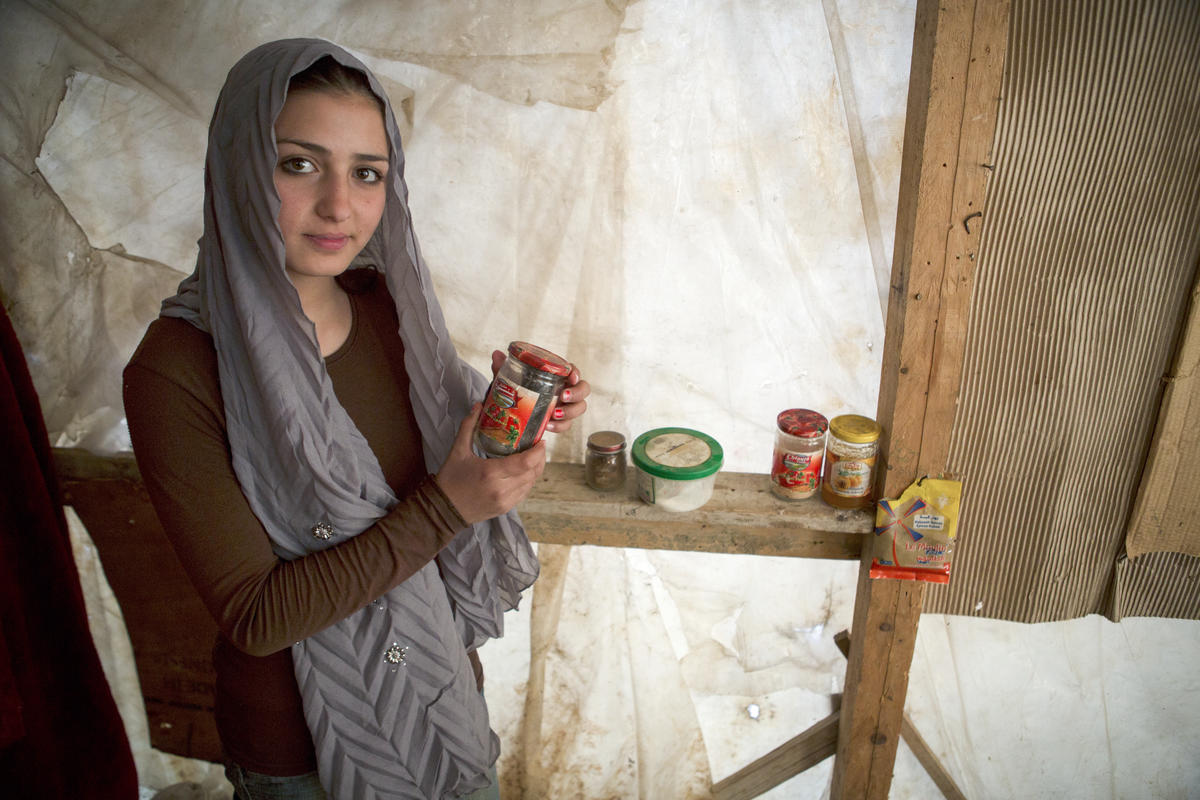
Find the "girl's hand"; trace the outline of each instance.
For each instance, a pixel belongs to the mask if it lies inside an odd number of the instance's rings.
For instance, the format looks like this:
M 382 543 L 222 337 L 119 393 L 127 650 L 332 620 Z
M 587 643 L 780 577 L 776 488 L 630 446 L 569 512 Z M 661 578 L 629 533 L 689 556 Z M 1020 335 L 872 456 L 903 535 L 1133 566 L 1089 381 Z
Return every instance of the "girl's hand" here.
M 545 445 L 540 442 L 527 450 L 507 456 L 486 459 L 474 455 L 472 444 L 475 423 L 483 404 L 476 403 L 461 424 L 450 452 L 435 478 L 438 485 L 466 522 L 473 524 L 502 514 L 516 507 L 527 495 L 541 475 L 545 465 Z
M 573 364 L 553 413 L 552 419 L 547 426 L 547 430 L 559 433 L 567 431 L 571 426 L 573 420 L 581 416 L 586 410 L 587 406 L 586 399 L 590 394 L 590 384 L 582 378 L 577 368 Z
M 570 429 L 573 420 L 583 414 L 587 407 L 586 399 L 590 394 L 590 384 L 582 378 L 576 366 L 572 365 L 555 407 L 551 421 L 547 425 L 547 431 L 561 433 Z M 493 378 L 498 373 L 507 357 L 505 352 L 495 349 L 492 354 L 492 364 Z

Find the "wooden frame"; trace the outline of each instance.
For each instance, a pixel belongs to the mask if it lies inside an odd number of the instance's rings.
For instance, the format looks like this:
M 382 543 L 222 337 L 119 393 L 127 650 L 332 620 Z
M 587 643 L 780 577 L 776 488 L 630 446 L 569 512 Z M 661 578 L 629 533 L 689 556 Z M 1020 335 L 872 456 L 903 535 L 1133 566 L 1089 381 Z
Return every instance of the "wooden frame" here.
M 945 471 L 960 382 L 970 300 L 1004 68 L 1009 16 L 1008 0 L 947 1 L 919 0 L 917 7 L 891 285 L 877 418 L 884 430 L 882 497 L 894 497 L 920 476 Z M 924 590 L 920 582 L 868 579 L 869 551 L 862 555 L 831 794 L 831 798 L 888 797 Z

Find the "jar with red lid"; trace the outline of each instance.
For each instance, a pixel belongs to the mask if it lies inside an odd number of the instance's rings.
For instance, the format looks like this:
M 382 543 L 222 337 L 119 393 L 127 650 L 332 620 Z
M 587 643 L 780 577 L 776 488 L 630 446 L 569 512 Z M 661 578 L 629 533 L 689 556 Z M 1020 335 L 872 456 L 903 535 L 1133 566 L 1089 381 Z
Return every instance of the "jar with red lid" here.
M 792 500 L 812 497 L 819 489 L 828 422 L 822 414 L 808 409 L 795 408 L 782 411 L 777 417 L 777 429 L 771 475 L 771 486 L 773 493 L 782 498 Z
M 514 341 L 508 347 L 507 357 L 492 383 L 476 426 L 474 439 L 477 446 L 489 456 L 503 456 L 528 449 L 539 441 L 552 415 L 560 393 L 571 370 L 571 364 L 554 353 L 526 342 Z

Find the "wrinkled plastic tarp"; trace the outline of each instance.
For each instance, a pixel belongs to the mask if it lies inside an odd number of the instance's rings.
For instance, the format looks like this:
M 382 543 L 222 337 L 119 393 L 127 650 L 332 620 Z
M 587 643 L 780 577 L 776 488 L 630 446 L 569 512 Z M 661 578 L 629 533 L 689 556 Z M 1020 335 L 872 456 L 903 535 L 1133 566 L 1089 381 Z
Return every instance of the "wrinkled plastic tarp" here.
M 295 35 L 322 35 L 354 50 L 379 73 L 401 117 L 415 225 L 461 354 L 483 368 L 491 350 L 520 337 L 575 360 L 597 389 L 585 422 L 553 444 L 552 458 L 579 461 L 587 432 L 612 427 L 631 436 L 662 424 L 700 428 L 723 443 L 731 471 L 767 472 L 776 413 L 791 406 L 872 415 L 875 405 L 912 33 L 913 3 L 694 3 L 544 0 L 474 2 L 194 3 L 177 0 L 23 0 L 0 8 L 0 65 L 3 76 L 0 287 L 24 345 L 55 443 L 111 451 L 126 448 L 118 373 L 162 300 L 191 268 L 199 229 L 204 141 L 208 115 L 229 65 L 261 41 Z M 484 649 L 489 701 L 505 747 L 500 766 L 506 797 L 692 797 L 826 716 L 845 669 L 832 634 L 850 625 L 856 564 L 547 545 L 533 600 L 508 618 L 508 636 Z M 1141 681 L 1151 713 L 1166 712 L 1173 685 L 1152 681 L 1138 643 L 1156 641 L 1137 621 L 1091 629 L 926 618 L 922 623 L 908 704 L 921 729 L 971 796 L 1103 795 L 1108 785 L 1071 777 L 1114 774 L 1112 796 L 1136 796 L 1143 775 L 1185 787 L 1190 775 L 1172 748 L 1142 747 L 1144 725 L 1115 715 L 1146 713 L 1119 699 Z M 928 798 L 937 791 L 902 745 L 891 796 Z M 203 771 L 152 755 L 138 737 L 143 782 L 201 778 Z M 820 797 L 829 784 L 828 760 L 763 797 Z M 118 642 L 104 653 L 111 672 L 133 672 Z M 1054 703 L 1090 704 L 1085 716 L 1062 714 Z M 1200 746 L 1180 719 L 1180 748 Z M 1102 720 L 1094 710 L 1096 691 L 1109 702 Z M 1113 748 L 1136 748 L 1139 767 Z M 125 678 L 126 714 L 138 716 Z

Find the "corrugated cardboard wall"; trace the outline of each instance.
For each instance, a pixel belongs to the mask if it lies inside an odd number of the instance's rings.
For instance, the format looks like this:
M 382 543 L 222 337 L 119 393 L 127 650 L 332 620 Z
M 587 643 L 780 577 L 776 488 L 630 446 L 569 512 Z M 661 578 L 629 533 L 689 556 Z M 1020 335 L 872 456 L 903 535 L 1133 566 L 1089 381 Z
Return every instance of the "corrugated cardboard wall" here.
M 1012 8 L 1008 58 L 961 391 L 948 466 L 965 477 L 964 517 L 951 585 L 928 591 L 925 610 L 1034 622 L 1078 617 L 1086 614 L 1200 616 L 1200 565 L 1192 557 L 1162 554 L 1138 560 L 1136 574 L 1115 587 L 1115 571 L 1156 420 L 1200 252 L 1200 6 L 1192 0 L 1169 2 L 1016 0 Z
M 1148 552 L 1179 552 L 1200 558 L 1200 281 L 1192 291 L 1188 316 L 1172 368 L 1167 377 L 1162 406 L 1151 450 L 1126 539 L 1126 555 L 1135 559 Z

